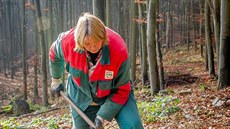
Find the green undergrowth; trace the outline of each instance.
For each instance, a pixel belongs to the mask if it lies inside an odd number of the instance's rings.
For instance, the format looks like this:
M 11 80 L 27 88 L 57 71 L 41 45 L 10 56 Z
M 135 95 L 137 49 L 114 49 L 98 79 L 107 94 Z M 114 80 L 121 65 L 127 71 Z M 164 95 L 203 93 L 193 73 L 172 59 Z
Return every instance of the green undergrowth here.
M 38 117 L 36 119 L 35 117 L 31 119 L 32 118 L 27 118 L 17 119 L 12 117 L 7 120 L 0 120 L 0 124 L 3 129 L 21 129 L 36 128 L 40 127 L 38 128 L 52 129 L 56 129 L 61 128 L 66 126 L 71 125 L 71 115 L 69 114 L 65 114 L 65 115 L 57 117 L 57 116 L 42 117 Z
M 137 103 L 142 120 L 148 123 L 164 119 L 168 117 L 170 115 L 180 110 L 178 106 L 178 105 L 180 102 L 181 101 L 177 98 L 173 98 L 172 96 L 156 96 L 154 100 L 151 102 L 147 101 L 139 102 Z
M 55 129 L 68 127 L 72 125 L 71 114 L 67 113 L 61 116 L 57 116 L 56 114 L 46 115 L 46 113 L 42 113 L 41 115 L 37 115 L 29 117 L 24 117 L 20 118 L 14 117 L 10 117 L 6 119 L 0 119 L 0 128 L 7 129 L 21 129 L 36 128 Z M 155 95 L 157 96 L 150 97 L 151 99 L 142 100 L 141 102 L 140 99 L 137 103 L 142 120 L 145 123 L 149 123 L 162 120 L 166 118 L 170 115 L 177 112 L 179 109 L 178 105 L 180 102 L 180 100 L 169 95 L 167 96 Z M 37 105 L 35 105 L 30 102 L 28 102 L 30 106 L 30 110 L 36 113 L 43 112 L 50 109 L 49 108 Z M 142 94 L 146 94 L 149 92 L 145 91 L 142 90 L 138 92 L 145 92 Z
M 42 113 L 50 109 L 50 107 L 45 107 L 37 104 L 33 104 L 31 101 L 27 101 L 30 107 L 30 113 L 32 113 L 32 114 L 25 117 L 20 118 L 20 115 L 19 117 L 15 117 L 13 113 L 12 115 L 12 105 L 9 105 L 2 107 L 3 111 L 9 116 L 6 118 L 0 118 L 0 128 L 7 129 L 20 129 L 37 128 L 54 129 L 63 128 L 63 127 L 71 125 L 71 117 L 70 113 L 67 113 L 62 116 L 56 116 L 56 114 L 52 114 L 52 111 L 50 115 L 46 115 L 46 113 Z M 61 108 L 60 111 L 62 110 Z M 36 115 L 33 115 L 34 114 Z

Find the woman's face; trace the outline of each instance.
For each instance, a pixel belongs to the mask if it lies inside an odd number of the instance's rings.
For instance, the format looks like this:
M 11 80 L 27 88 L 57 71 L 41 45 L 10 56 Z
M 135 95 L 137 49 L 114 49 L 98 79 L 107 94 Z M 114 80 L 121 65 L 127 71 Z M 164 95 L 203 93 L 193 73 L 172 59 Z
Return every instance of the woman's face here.
M 86 37 L 84 40 L 84 42 L 83 47 L 88 51 L 92 53 L 96 53 L 101 49 L 102 45 L 102 41 L 100 41 L 96 43 L 89 37 Z

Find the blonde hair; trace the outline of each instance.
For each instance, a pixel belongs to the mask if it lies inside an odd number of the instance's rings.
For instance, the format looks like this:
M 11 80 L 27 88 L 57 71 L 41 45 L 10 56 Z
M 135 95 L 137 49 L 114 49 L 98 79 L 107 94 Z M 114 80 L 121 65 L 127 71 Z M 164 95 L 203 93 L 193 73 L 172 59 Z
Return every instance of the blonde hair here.
M 102 45 L 105 45 L 108 41 L 107 35 L 104 23 L 98 18 L 95 16 L 89 13 L 83 13 L 79 18 L 78 22 L 75 29 L 74 34 L 75 46 L 74 50 L 81 49 L 79 50 L 83 50 L 84 48 L 83 46 L 85 42 L 84 43 L 85 38 L 91 37 L 90 38 L 97 43 L 100 41 L 102 41 Z

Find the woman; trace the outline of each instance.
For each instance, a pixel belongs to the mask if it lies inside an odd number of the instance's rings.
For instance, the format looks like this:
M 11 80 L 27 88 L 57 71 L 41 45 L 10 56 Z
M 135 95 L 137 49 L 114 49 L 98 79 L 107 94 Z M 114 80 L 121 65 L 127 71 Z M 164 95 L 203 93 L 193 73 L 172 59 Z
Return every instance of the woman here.
M 120 35 L 105 26 L 101 20 L 95 16 L 88 13 L 85 13 L 81 15 L 75 28 L 60 34 L 57 39 L 52 45 L 49 52 L 51 76 L 52 76 L 51 90 L 59 94 L 61 90 L 64 90 L 61 79 L 60 79 L 63 74 L 64 68 L 64 62 L 67 62 L 66 69 L 69 74 L 66 86 L 66 90 L 69 97 L 92 121 L 94 121 L 97 129 L 103 128 L 104 121 L 111 121 L 114 117 L 121 129 L 143 129 L 142 123 L 140 119 L 135 99 L 131 88 L 129 70 L 128 54 L 125 42 L 123 40 Z M 82 129 L 89 128 L 89 126 L 77 113 L 72 107 L 71 109 L 73 120 L 73 127 L 77 129 Z

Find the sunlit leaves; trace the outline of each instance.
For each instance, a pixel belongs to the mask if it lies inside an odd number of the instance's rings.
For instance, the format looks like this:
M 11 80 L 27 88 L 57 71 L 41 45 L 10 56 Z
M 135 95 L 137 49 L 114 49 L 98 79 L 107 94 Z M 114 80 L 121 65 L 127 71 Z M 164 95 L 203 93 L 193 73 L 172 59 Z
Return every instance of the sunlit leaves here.
M 48 116 L 42 116 L 34 117 L 31 119 L 28 118 L 24 119 L 16 119 L 12 117 L 8 120 L 1 120 L 0 123 L 1 126 L 0 127 L 3 127 L 3 129 L 19 129 L 36 128 L 41 128 L 52 129 L 56 129 L 64 127 L 69 127 L 71 124 L 71 115 L 68 113 L 64 115 L 59 117 L 55 116 L 52 115 L 47 117 Z
M 14 118 L 10 118 L 9 120 L 4 121 L 0 121 L 0 125 L 4 128 L 2 129 L 27 129 L 24 127 L 25 126 L 16 121 L 15 120 Z
M 147 122 L 147 123 L 150 122 L 156 121 L 158 119 L 162 119 L 167 116 L 173 113 L 174 113 L 179 110 L 179 107 L 177 106 L 180 102 L 180 100 L 176 98 L 175 99 L 171 96 L 157 96 L 154 100 L 153 102 L 139 102 L 138 105 L 140 114 L 143 120 Z

